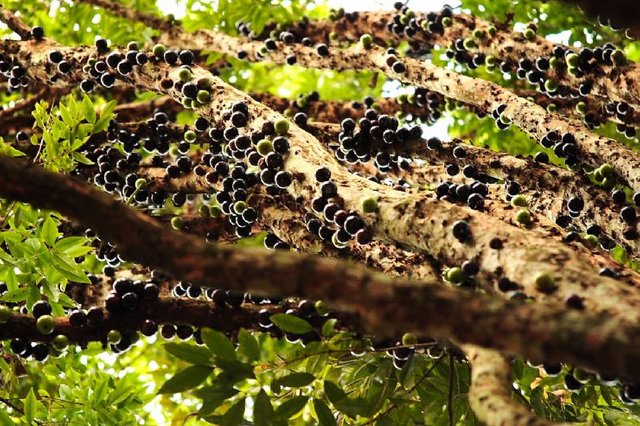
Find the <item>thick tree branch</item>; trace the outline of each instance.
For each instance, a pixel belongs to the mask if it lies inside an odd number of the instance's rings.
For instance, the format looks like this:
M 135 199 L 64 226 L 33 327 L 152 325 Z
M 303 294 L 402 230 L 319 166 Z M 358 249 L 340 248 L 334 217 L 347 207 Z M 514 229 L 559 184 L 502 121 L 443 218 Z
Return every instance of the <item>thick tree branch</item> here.
M 27 25 L 18 17 L 10 11 L 0 4 L 0 20 L 4 23 L 14 32 L 19 35 L 22 40 L 27 40 L 32 38 L 31 27 Z
M 511 396 L 513 380 L 511 376 L 511 366 L 503 356 L 496 352 L 472 345 L 463 345 L 462 348 L 466 354 L 471 366 L 471 384 L 469 392 L 469 400 L 471 407 L 479 420 L 490 426 L 538 426 L 561 425 L 538 418 L 526 407 L 514 401 Z
M 439 337 L 452 337 L 459 341 L 500 349 L 519 354 L 533 360 L 562 361 L 613 373 L 632 379 L 640 379 L 640 348 L 629 343 L 640 337 L 640 327 L 628 324 L 614 317 L 589 315 L 573 311 L 560 311 L 540 305 L 505 302 L 485 296 L 386 277 L 350 263 L 287 253 L 269 253 L 256 249 L 204 245 L 201 241 L 190 236 L 170 231 L 150 219 L 84 184 L 43 170 L 15 159 L 0 158 L 0 193 L 5 197 L 31 203 L 38 208 L 55 209 L 93 229 L 118 246 L 118 250 L 130 259 L 155 267 L 161 267 L 184 280 L 210 287 L 254 291 L 260 294 L 287 294 L 328 300 L 339 308 L 353 308 L 361 315 L 364 327 L 368 332 L 381 335 L 395 335 L 407 331 Z

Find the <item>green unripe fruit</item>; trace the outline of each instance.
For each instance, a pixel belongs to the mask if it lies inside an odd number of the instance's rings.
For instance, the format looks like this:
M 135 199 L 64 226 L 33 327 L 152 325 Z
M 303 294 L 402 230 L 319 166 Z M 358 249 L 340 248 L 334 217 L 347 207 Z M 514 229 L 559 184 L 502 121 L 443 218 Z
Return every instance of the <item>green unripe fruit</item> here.
M 397 100 L 400 104 L 404 104 L 408 102 L 408 95 L 406 94 L 400 94 L 399 96 L 398 94 Z
M 289 118 L 291 119 L 294 115 L 294 111 L 292 109 L 288 108 L 287 107 L 283 113 L 284 116 Z
M 218 218 L 222 215 L 222 211 L 220 207 L 218 206 L 211 206 L 210 209 L 210 216 L 213 218 Z
M 315 302 L 315 308 L 317 313 L 321 316 L 325 316 L 329 314 L 329 308 L 326 302 L 325 302 L 321 300 Z
M 586 245 L 592 248 L 596 248 L 598 246 L 599 240 L 597 236 L 589 234 L 589 235 L 584 236 L 584 238 L 583 238 Z
M 49 334 L 53 333 L 55 326 L 53 317 L 50 315 L 43 315 L 37 319 L 36 326 L 39 332 L 45 335 L 49 335 Z
M 171 225 L 173 229 L 178 230 L 182 229 L 184 224 L 184 223 L 181 217 L 177 216 L 176 216 L 171 219 Z
M 259 55 L 262 56 L 266 56 L 269 52 L 269 50 L 264 46 L 262 46 L 259 51 Z
M 246 202 L 242 201 L 238 201 L 234 203 L 233 208 L 233 209 L 236 214 L 240 214 L 247 209 L 248 206 L 247 206 Z
M 196 141 L 197 136 L 195 132 L 192 130 L 188 130 L 184 133 L 184 137 L 185 141 L 192 143 Z
M 454 101 L 448 100 L 445 104 L 445 109 L 448 113 L 449 112 L 455 111 L 456 107 L 456 105 Z
M 602 183 L 601 184 L 604 189 L 609 190 L 613 189 L 616 183 L 616 178 L 614 177 L 606 177 L 602 179 Z
M 487 66 L 494 67 L 497 65 L 497 61 L 496 57 L 489 55 L 485 58 L 485 63 Z
M 267 139 L 261 139 L 256 146 L 257 151 L 260 155 L 265 156 L 269 153 L 273 151 L 273 145 L 271 141 Z
M 598 169 L 603 177 L 610 177 L 614 176 L 614 174 L 615 170 L 614 170 L 613 166 L 608 163 L 604 163 L 606 164 L 601 165 Z
M 576 104 L 575 108 L 578 113 L 583 115 L 586 113 L 586 109 L 587 107 L 585 102 L 583 101 L 581 101 Z
M 185 82 L 189 81 L 192 77 L 192 75 L 191 71 L 187 68 L 186 67 L 180 69 L 178 75 L 180 81 Z
M 138 189 L 143 188 L 147 183 L 146 179 L 142 178 L 140 178 L 135 181 L 135 188 Z
M 121 341 L 122 337 L 121 333 L 117 330 L 110 330 L 107 335 L 107 339 L 109 343 L 113 344 L 117 344 Z
M 553 103 L 549 103 L 551 104 L 547 105 L 547 111 L 551 113 L 554 113 L 558 111 L 558 107 L 557 104 Z
M 378 204 L 377 200 L 373 197 L 369 197 L 369 198 L 364 199 L 362 203 L 362 208 L 365 213 L 372 213 L 377 212 L 379 207 Z
M 488 73 L 492 73 L 496 72 L 497 68 L 497 66 L 495 65 L 488 65 L 486 66 L 486 70 Z
M 66 350 L 69 345 L 69 341 L 66 335 L 58 335 L 53 339 L 52 343 L 53 347 L 60 351 Z
M 406 15 L 402 15 L 400 18 L 400 23 L 403 25 L 407 25 L 409 23 L 410 17 Z
M 169 150 L 169 154 L 172 156 L 179 156 L 180 154 L 178 149 L 177 146 L 171 146 Z
M 464 273 L 460 267 L 452 267 L 447 270 L 446 275 L 446 280 L 451 283 L 456 284 L 462 283 L 466 277 Z
M 407 95 L 407 102 L 410 104 L 415 104 L 416 102 L 416 97 L 415 93 L 412 93 Z
M 555 92 L 558 88 L 558 84 L 553 80 L 548 79 L 548 80 L 545 81 L 544 86 L 545 90 L 548 92 Z
M 408 10 L 404 13 L 410 18 L 416 17 L 415 16 L 415 12 L 412 10 Z
M 566 54 L 565 60 L 567 64 L 568 67 L 572 67 L 574 68 L 578 66 L 579 62 L 579 56 L 575 53 L 571 53 L 567 55 Z
M 532 41 L 535 39 L 536 35 L 535 31 L 533 29 L 529 28 L 527 28 L 524 32 L 523 34 L 526 40 Z
M 485 35 L 484 31 L 480 30 L 481 29 L 477 29 L 473 31 L 473 38 L 481 40 L 484 39 Z
M 204 104 L 205 104 L 211 101 L 211 95 L 208 91 L 204 90 L 199 90 L 196 98 L 199 103 Z
M 600 169 L 596 169 L 594 172 L 593 177 L 596 182 L 601 183 L 604 178 Z
M 554 56 L 549 59 L 549 67 L 552 69 L 556 68 L 558 64 L 558 58 Z
M 277 134 L 283 135 L 287 133 L 289 129 L 289 124 L 288 120 L 284 119 L 280 119 L 275 122 L 274 127 Z
M 360 38 L 360 41 L 363 46 L 365 49 L 369 49 L 373 44 L 373 39 L 371 35 L 367 34 L 363 34 Z
M 154 55 L 159 57 L 164 55 L 166 48 L 163 44 L 155 44 L 152 50 Z
M 571 76 L 576 76 L 578 69 L 577 71 L 577 67 L 575 67 L 569 66 L 567 69 L 568 74 L 573 75 Z
M 492 36 L 495 36 L 497 32 L 497 28 L 494 26 L 490 26 L 487 30 L 488 34 Z
M 334 41 L 338 39 L 338 34 L 335 32 L 330 32 L 329 37 L 330 40 Z
M 554 292 L 557 288 L 555 281 L 551 275 L 547 273 L 541 273 L 536 276 L 535 281 L 535 286 L 537 290 L 545 294 L 549 294 Z
M 210 213 L 210 210 L 208 206 L 204 205 L 200 205 L 198 209 L 198 211 L 199 215 L 206 218 L 209 217 Z
M 444 27 L 450 27 L 452 24 L 452 19 L 449 17 L 443 17 L 441 21 L 441 23 L 443 26 Z M 427 26 L 428 25 L 428 21 L 427 21 L 423 21 L 423 25 L 426 22 Z
M 6 323 L 12 315 L 12 310 L 8 307 L 3 305 L 1 306 L 0 307 L 0 324 Z
M 527 207 L 528 203 L 526 198 L 522 195 L 515 195 L 511 200 L 511 202 L 512 206 L 519 207 Z
M 531 223 L 531 214 L 529 210 L 525 209 L 522 209 L 517 212 L 516 217 L 516 221 L 521 224 L 526 225 L 527 225 Z
M 463 45 L 465 49 L 469 50 L 473 49 L 478 46 L 472 38 L 468 38 L 464 40 Z
M 193 109 L 194 105 L 193 100 L 188 98 L 183 98 L 181 102 L 184 107 L 188 109 Z
M 414 345 L 418 343 L 417 339 L 415 335 L 411 333 L 405 333 L 402 337 L 402 343 L 403 345 L 408 346 Z

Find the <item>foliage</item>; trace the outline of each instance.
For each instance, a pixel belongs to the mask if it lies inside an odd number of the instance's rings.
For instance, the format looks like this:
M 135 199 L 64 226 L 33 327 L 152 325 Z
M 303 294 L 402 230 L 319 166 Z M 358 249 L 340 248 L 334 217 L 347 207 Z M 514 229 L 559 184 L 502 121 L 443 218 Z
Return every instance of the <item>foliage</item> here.
M 230 336 L 214 330 L 201 330 L 202 344 L 175 340 L 159 345 L 156 338 L 142 339 L 129 352 L 113 357 L 97 342 L 85 348 L 74 346 L 43 364 L 18 359 L 5 345 L 0 352 L 0 424 L 32 424 L 36 421 L 90 424 L 203 424 L 237 425 L 242 424 L 380 424 L 477 425 L 467 400 L 470 376 L 468 364 L 432 343 L 418 345 L 414 354 L 394 368 L 394 358 L 384 350 L 372 350 L 367 339 L 334 329 L 335 321 L 326 321 L 319 331 L 303 319 L 284 314 L 270 318 L 283 337 L 242 329 Z M 51 303 L 54 316 L 63 316 L 63 308 L 77 305 L 63 292 L 69 283 L 89 283 L 89 275 L 102 269 L 89 236 L 61 237 L 70 223 L 58 214 L 3 200 L 0 204 L 0 279 L 9 289 L 0 300 L 7 303 L 23 303 L 29 308 L 44 297 Z M 35 123 L 30 142 L 40 152 L 36 160 L 50 169 L 68 174 L 92 163 L 83 150 L 93 136 L 106 130 L 117 102 L 73 93 L 56 104 L 38 103 L 33 112 Z M 554 378 L 520 360 L 513 363 L 518 398 L 527 401 L 536 413 L 548 419 L 624 425 L 640 422 L 640 409 L 618 401 L 619 385 L 608 387 L 590 379 L 576 392 L 566 391 L 562 380 L 572 367 L 565 366 L 562 374 Z M 252 64 L 230 59 L 232 67 L 221 70 L 221 77 L 244 91 L 270 93 L 291 99 L 317 90 L 322 99 L 361 100 L 366 96 L 380 96 L 385 82 L 372 73 L 307 70 L 300 67 Z M 9 0 L 4 5 L 19 10 L 30 23 L 43 26 L 48 35 L 65 44 L 91 44 L 98 34 L 121 46 L 133 40 L 150 42 L 153 30 L 103 12 L 95 19 L 91 6 L 62 1 Z M 218 28 L 235 35 L 237 21 L 245 22 L 258 34 L 272 21 L 285 25 L 306 16 L 312 18 L 328 16 L 328 6 L 321 1 L 186 0 L 183 23 L 188 30 Z M 462 0 L 462 7 L 482 17 L 499 17 L 514 11 L 514 22 L 537 20 L 540 34 L 551 35 L 570 30 L 569 41 L 585 44 L 624 41 L 620 34 L 594 24 L 581 13 L 561 2 L 486 0 Z M 452 121 L 449 134 L 495 150 L 532 156 L 540 148 L 517 128 L 499 132 L 493 120 L 479 117 L 465 109 L 452 109 L 444 115 Z M 513 88 L 513 82 L 481 69 L 463 71 Z M 159 14 L 155 0 L 135 0 L 133 8 Z M 321 338 L 305 343 L 289 339 L 287 333 L 303 334 L 314 330 Z M 0 154 L 19 156 L 24 153 L 0 139 Z M 640 58 L 640 44 L 626 43 L 629 58 Z M 3 104 L 16 100 L 17 94 L 0 93 Z M 193 123 L 193 114 L 185 113 L 179 117 L 180 124 Z M 454 67 L 436 53 L 433 62 Z M 619 137 L 609 126 L 600 131 L 612 137 Z M 259 237 L 243 244 L 263 244 Z M 207 62 L 212 63 L 220 57 L 211 53 Z M 147 99 L 150 95 L 138 94 L 138 99 Z

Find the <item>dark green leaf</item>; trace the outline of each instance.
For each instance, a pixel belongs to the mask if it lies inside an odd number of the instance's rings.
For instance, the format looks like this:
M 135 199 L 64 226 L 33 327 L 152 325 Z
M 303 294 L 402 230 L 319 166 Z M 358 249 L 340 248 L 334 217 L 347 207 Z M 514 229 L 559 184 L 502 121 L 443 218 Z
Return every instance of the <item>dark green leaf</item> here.
M 333 414 L 331 410 L 323 400 L 318 399 L 314 399 L 314 409 L 320 425 L 323 426 L 337 426 L 337 423 Z
M 294 416 L 302 410 L 308 402 L 309 398 L 308 396 L 297 396 L 286 401 L 279 405 L 275 411 L 275 417 L 281 421 L 285 421 L 290 418 Z
M 167 351 L 173 355 L 183 360 L 192 364 L 203 365 L 212 365 L 211 354 L 206 348 L 186 343 L 166 343 L 164 346 Z
M 237 390 L 230 387 L 226 388 L 218 385 L 208 386 L 195 390 L 194 394 L 203 400 L 203 404 L 198 413 L 201 418 L 214 412 L 218 406 L 220 406 L 225 400 L 230 398 L 237 394 Z
M 187 368 L 179 372 L 166 382 L 157 393 L 162 394 L 179 393 L 193 388 L 204 382 L 212 371 L 212 368 L 198 365 L 195 365 Z
M 309 373 L 301 372 L 296 372 L 280 378 L 274 380 L 274 385 L 277 386 L 294 388 L 307 386 L 315 380 L 315 376 Z
M 255 337 L 250 333 L 243 328 L 238 332 L 238 343 L 239 341 L 238 351 L 244 355 L 249 359 L 253 361 L 258 361 L 260 358 L 260 347 Z
M 201 334 L 202 340 L 216 357 L 227 359 L 236 359 L 237 357 L 233 343 L 224 334 L 209 328 L 203 328 Z
M 325 380 L 324 383 L 324 389 L 327 396 L 330 402 L 336 404 L 347 398 L 346 393 L 337 385 L 331 381 Z
M 245 408 L 245 399 L 243 398 L 230 408 L 222 417 L 220 424 L 222 426 L 235 426 L 240 425 L 243 419 Z
M 258 394 L 255 399 L 254 409 L 253 416 L 254 424 L 257 426 L 267 426 L 271 424 L 274 414 L 273 407 L 269 398 L 263 389 Z

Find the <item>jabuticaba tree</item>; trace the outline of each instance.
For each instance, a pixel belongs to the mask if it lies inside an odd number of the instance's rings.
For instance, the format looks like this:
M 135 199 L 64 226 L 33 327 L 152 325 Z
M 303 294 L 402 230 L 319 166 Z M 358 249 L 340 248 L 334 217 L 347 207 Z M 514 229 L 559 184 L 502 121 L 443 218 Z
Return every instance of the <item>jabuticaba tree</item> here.
M 394 9 L 363 12 L 331 10 L 320 2 L 188 1 L 181 20 L 162 13 L 153 0 L 136 1 L 136 9 L 115 1 L 84 0 L 70 4 L 25 0 L 0 5 L 0 19 L 7 26 L 0 44 L 0 228 L 0 418 L 2 425 L 82 422 L 88 424 L 320 424 L 462 424 L 519 425 L 640 423 L 636 403 L 640 398 L 640 253 L 637 208 L 640 203 L 640 156 L 636 150 L 640 97 L 638 43 L 562 3 L 518 4 L 464 0 L 461 7 L 421 12 L 399 2 Z M 570 44 L 554 43 L 544 36 L 570 30 Z M 449 136 L 432 125 L 450 117 Z

